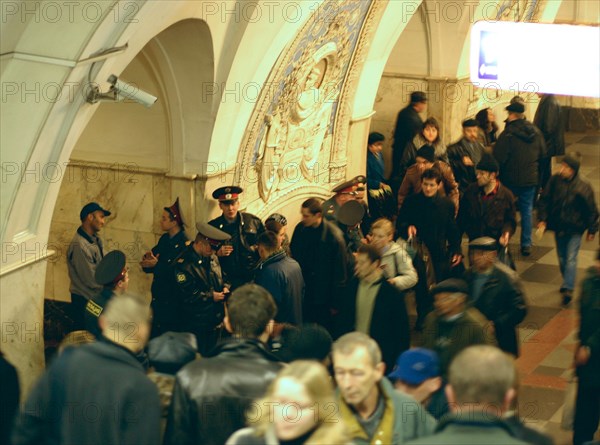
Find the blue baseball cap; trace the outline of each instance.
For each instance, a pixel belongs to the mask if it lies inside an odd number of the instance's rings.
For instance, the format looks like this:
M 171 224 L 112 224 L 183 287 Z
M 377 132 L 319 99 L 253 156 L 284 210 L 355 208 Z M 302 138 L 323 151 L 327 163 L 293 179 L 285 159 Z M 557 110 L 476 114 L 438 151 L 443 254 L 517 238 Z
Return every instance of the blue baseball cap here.
M 436 377 L 440 375 L 438 355 L 434 351 L 423 348 L 413 348 L 402 353 L 398 358 L 394 370 L 387 377 L 392 380 L 400 380 L 410 385 L 418 385 L 430 378 Z

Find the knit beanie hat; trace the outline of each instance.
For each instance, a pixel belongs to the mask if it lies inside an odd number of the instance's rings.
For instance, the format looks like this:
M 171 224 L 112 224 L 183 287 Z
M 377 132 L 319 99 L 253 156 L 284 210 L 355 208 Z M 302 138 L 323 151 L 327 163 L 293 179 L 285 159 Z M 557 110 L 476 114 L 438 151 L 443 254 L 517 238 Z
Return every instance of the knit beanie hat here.
M 425 159 L 430 162 L 434 162 L 435 158 L 435 150 L 433 146 L 429 145 L 423 145 L 416 153 L 416 157 L 420 157 Z

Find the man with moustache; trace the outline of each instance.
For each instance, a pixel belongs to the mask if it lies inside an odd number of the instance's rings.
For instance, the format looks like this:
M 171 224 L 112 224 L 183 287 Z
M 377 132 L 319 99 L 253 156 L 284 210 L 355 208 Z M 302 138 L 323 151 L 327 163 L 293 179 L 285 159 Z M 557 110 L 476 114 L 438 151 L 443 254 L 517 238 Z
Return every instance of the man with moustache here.
M 485 151 L 485 147 L 478 141 L 479 129 L 477 120 L 473 119 L 468 119 L 462 122 L 463 136 L 459 141 L 454 144 L 449 146 L 447 152 L 448 158 L 458 185 L 461 196 L 468 186 L 476 181 L 475 167 L 479 162 L 482 156 Z

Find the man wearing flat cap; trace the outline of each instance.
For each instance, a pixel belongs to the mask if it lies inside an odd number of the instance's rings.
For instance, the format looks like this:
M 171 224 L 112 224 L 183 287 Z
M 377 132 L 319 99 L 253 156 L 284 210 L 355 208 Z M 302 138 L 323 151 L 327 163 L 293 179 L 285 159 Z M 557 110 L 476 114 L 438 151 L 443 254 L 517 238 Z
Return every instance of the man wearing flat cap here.
M 410 103 L 398 113 L 394 134 L 394 140 L 392 148 L 393 150 L 392 154 L 393 160 L 391 177 L 398 181 L 401 168 L 401 162 L 405 148 L 421 130 L 423 125 L 423 121 L 419 114 L 424 112 L 427 107 L 427 97 L 425 92 L 419 91 L 413 91 L 410 96 Z
M 514 194 L 497 179 L 499 168 L 497 161 L 491 154 L 485 153 L 476 167 L 477 181 L 467 187 L 461 199 L 457 221 L 462 232 L 467 234 L 470 241 L 483 236 L 494 238 L 498 243 L 499 248 L 507 246 L 510 238 L 516 230 L 516 210 Z
M 551 177 L 541 196 L 538 206 L 538 228 L 543 231 L 547 229 L 555 232 L 555 238 L 560 269 L 563 279 L 560 291 L 563 297 L 563 305 L 568 305 L 571 301 L 575 284 L 578 254 L 581 244 L 583 233 L 587 230 L 586 240 L 589 242 L 593 240 L 598 229 L 599 223 L 599 213 L 593 190 L 590 184 L 582 179 L 579 174 L 580 161 L 577 154 L 567 154 L 563 159 L 559 173 Z
M 171 270 L 175 285 L 175 293 L 174 298 L 179 304 L 179 324 L 176 330 L 180 332 L 190 332 L 196 335 L 198 348 L 201 355 L 207 355 L 219 339 L 220 327 L 224 317 L 224 302 L 230 290 L 224 284 L 218 257 L 214 254 L 221 247 L 222 243 L 231 239 L 230 235 L 206 223 L 197 223 L 198 232 L 193 243 L 175 259 Z
M 96 282 L 94 276 L 96 268 L 104 256 L 102 239 L 96 234 L 105 226 L 105 217 L 110 216 L 111 212 L 102 208 L 98 203 L 90 202 L 83 207 L 80 212 L 81 224 L 67 249 L 67 261 L 68 271 L 71 282 L 70 286 L 72 313 L 74 320 L 73 330 L 84 329 L 84 313 L 87 302 L 102 290 L 102 286 Z
M 323 203 L 323 217 L 329 221 L 337 221 L 338 213 L 341 207 L 347 202 L 355 199 L 356 192 L 359 182 L 356 177 L 338 184 L 331 190 L 336 194 Z
M 479 162 L 486 149 L 478 139 L 479 131 L 479 125 L 477 120 L 473 119 L 467 119 L 462 122 L 463 137 L 457 142 L 449 146 L 447 152 L 448 159 L 458 185 L 461 196 L 469 185 L 476 182 L 476 178 L 475 167 Z
M 521 215 L 521 254 L 528 257 L 531 253 L 532 241 L 532 215 L 534 202 L 540 179 L 539 172 L 540 160 L 546 156 L 546 146 L 541 132 L 530 122 L 524 118 L 525 105 L 515 101 L 506 107 L 508 114 L 505 129 L 500 135 L 493 150 L 493 154 L 499 165 L 499 177 L 503 185 L 507 186 L 517 199 L 518 208 Z
M 129 282 L 128 269 L 126 265 L 126 256 L 121 250 L 116 250 L 108 253 L 102 260 L 96 269 L 95 274 L 95 281 L 102 286 L 101 292 L 89 300 L 85 307 L 85 329 L 91 333 L 97 338 L 100 338 L 101 331 L 98 320 L 109 300 L 116 294 L 122 294 L 127 291 Z
M 151 305 L 153 312 L 152 338 L 174 329 L 178 323 L 178 316 L 175 303 L 171 298 L 172 284 L 169 269 L 173 261 L 186 247 L 187 237 L 184 230 L 184 223 L 178 197 L 173 205 L 163 209 L 160 222 L 161 230 L 165 232 L 159 239 L 158 243 L 152 250 L 145 253 L 140 264 L 145 273 L 150 273 L 154 275 L 151 289 L 152 295 Z
M 222 215 L 207 223 L 230 235 L 231 239 L 224 243 L 217 252 L 227 282 L 231 284 L 231 290 L 252 281 L 255 267 L 260 259 L 257 250 L 257 238 L 265 229 L 261 219 L 249 213 L 239 211 L 240 204 L 239 197 L 243 189 L 237 186 L 220 187 L 212 193 L 212 197 L 218 200 Z
M 493 323 L 498 346 L 504 351 L 516 357 L 519 355 L 519 343 L 517 335 L 517 325 L 522 322 L 527 313 L 527 307 L 522 287 L 518 276 L 514 271 L 497 260 L 497 243 L 495 239 L 490 237 L 481 237 L 469 242 L 469 249 L 472 260 L 471 266 L 464 276 L 469 288 L 469 302 Z
M 477 344 L 485 344 L 496 345 L 496 341 L 491 323 L 476 309 L 468 306 L 468 286 L 466 282 L 459 279 L 451 278 L 437 284 L 430 290 L 434 300 L 435 310 L 428 315 L 425 321 L 424 338 L 423 347 L 433 350 L 439 355 L 441 376 L 445 379 L 449 366 L 455 356 L 461 351 L 469 346 Z

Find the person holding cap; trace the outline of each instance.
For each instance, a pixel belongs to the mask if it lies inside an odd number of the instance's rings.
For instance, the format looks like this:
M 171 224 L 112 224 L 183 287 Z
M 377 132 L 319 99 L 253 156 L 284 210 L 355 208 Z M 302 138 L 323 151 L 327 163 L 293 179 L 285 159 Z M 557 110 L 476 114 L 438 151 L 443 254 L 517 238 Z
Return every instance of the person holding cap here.
M 505 130 L 501 133 L 494 147 L 493 154 L 499 165 L 499 177 L 503 184 L 509 188 L 517 199 L 518 208 L 521 215 L 521 254 L 528 257 L 531 253 L 532 239 L 532 215 L 534 202 L 540 178 L 539 171 L 540 160 L 546 156 L 546 146 L 541 132 L 530 122 L 524 118 L 525 104 L 516 101 L 506 107 L 508 114 Z
M 421 176 L 424 171 L 431 168 L 435 168 L 441 173 L 441 181 L 438 187 L 438 194 L 441 196 L 447 196 L 454 204 L 457 211 L 459 204 L 459 193 L 458 186 L 451 168 L 446 162 L 435 159 L 435 150 L 433 146 L 429 145 L 424 145 L 416 151 L 415 158 L 415 164 L 409 167 L 399 189 L 397 198 L 399 210 L 401 208 L 407 196 L 420 193 L 422 189 L 422 185 Z
M 70 286 L 72 313 L 74 321 L 73 330 L 83 330 L 85 325 L 84 316 L 85 306 L 89 300 L 101 292 L 103 286 L 96 282 L 94 277 L 96 268 L 104 256 L 102 239 L 96 234 L 105 226 L 105 217 L 111 215 L 110 211 L 103 209 L 97 202 L 90 202 L 83 207 L 80 212 L 81 224 L 67 249 L 67 263 L 68 271 L 71 282 Z
M 151 306 L 154 314 L 153 321 L 152 338 L 174 329 L 178 322 L 175 303 L 171 299 L 171 282 L 169 272 L 169 268 L 172 262 L 186 247 L 187 237 L 184 230 L 184 223 L 178 197 L 171 207 L 164 207 L 160 223 L 161 230 L 165 232 L 160 238 L 157 245 L 150 251 L 145 253 L 140 264 L 145 273 L 150 273 L 154 275 L 151 289 L 152 297 Z
M 496 338 L 500 349 L 516 357 L 519 357 L 519 344 L 517 330 L 517 325 L 522 322 L 527 313 L 527 307 L 522 287 L 518 276 L 514 271 L 497 260 L 497 243 L 495 239 L 490 237 L 481 237 L 469 242 L 469 248 L 472 259 L 472 265 L 465 275 L 465 279 L 469 287 L 469 302 L 493 323 Z
M 467 119 L 462 122 L 463 137 L 457 142 L 449 146 L 447 152 L 449 162 L 457 182 L 461 196 L 469 185 L 476 182 L 476 178 L 475 167 L 479 162 L 485 150 L 484 145 L 478 140 L 479 132 L 479 124 L 477 120 L 473 119 Z
M 230 235 L 206 223 L 198 223 L 196 236 L 194 242 L 173 261 L 172 273 L 175 281 L 174 299 L 179 305 L 179 322 L 176 330 L 180 332 L 190 332 L 196 335 L 198 348 L 201 355 L 206 355 L 217 343 L 225 312 L 224 303 L 229 291 L 223 280 L 219 260 L 215 254 L 224 242 L 231 239 Z
M 435 351 L 424 348 L 412 348 L 400 354 L 392 371 L 387 377 L 393 384 L 395 389 L 400 392 L 411 396 L 423 405 L 428 412 L 438 420 L 443 413 L 439 410 L 433 409 L 436 404 L 431 398 L 443 388 L 440 373 L 439 359 Z M 447 412 L 447 407 L 443 412 Z
M 326 220 L 331 221 L 337 221 L 339 209 L 348 201 L 355 200 L 356 191 L 359 184 L 364 184 L 367 179 L 363 176 L 358 176 L 349 180 L 342 182 L 331 190 L 336 194 L 323 203 L 323 215 Z
M 121 250 L 116 250 L 108 253 L 102 260 L 96 269 L 95 274 L 95 281 L 102 286 L 101 292 L 89 300 L 85 307 L 85 329 L 91 333 L 97 338 L 100 338 L 101 331 L 98 320 L 109 300 L 116 294 L 122 294 L 127 291 L 129 282 L 128 268 L 126 265 L 126 256 Z
M 599 223 L 599 214 L 592 186 L 579 176 L 580 160 L 574 155 L 569 154 L 563 158 L 559 173 L 551 177 L 543 192 L 538 204 L 538 229 L 543 231 L 547 229 L 555 232 L 555 238 L 560 269 L 563 279 L 560 291 L 563 297 L 563 305 L 568 305 L 572 299 L 576 276 L 577 260 L 583 233 L 587 230 L 586 241 L 592 241 L 598 229 Z
M 237 186 L 228 186 L 216 189 L 212 194 L 213 198 L 218 200 L 222 215 L 208 222 L 212 226 L 230 235 L 231 239 L 221 245 L 217 252 L 226 280 L 231 284 L 231 290 L 252 281 L 255 268 L 259 260 L 256 244 L 258 237 L 265 229 L 261 219 L 249 213 L 239 211 L 240 206 L 239 197 L 243 189 Z
M 510 238 L 516 230 L 516 213 L 515 198 L 511 191 L 498 181 L 499 166 L 492 154 L 484 153 L 476 168 L 477 181 L 467 187 L 461 199 L 457 221 L 462 232 L 467 234 L 469 241 L 485 236 L 495 239 L 500 246 L 507 246 Z

